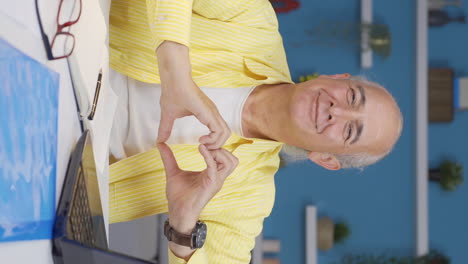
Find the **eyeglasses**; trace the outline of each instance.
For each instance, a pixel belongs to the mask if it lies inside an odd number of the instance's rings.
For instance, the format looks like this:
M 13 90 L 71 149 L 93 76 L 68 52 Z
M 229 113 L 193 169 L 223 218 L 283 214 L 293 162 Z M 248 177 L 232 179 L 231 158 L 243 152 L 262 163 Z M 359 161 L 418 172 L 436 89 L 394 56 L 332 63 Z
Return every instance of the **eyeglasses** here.
M 47 56 L 49 60 L 56 60 L 69 57 L 73 52 L 75 45 L 75 36 L 69 32 L 69 28 L 73 25 L 77 23 L 81 16 L 82 4 L 82 0 L 60 0 L 56 21 L 57 28 L 51 43 L 48 37 L 44 30 L 39 10 L 38 0 L 35 0 L 37 16 L 42 38 L 45 48 Z

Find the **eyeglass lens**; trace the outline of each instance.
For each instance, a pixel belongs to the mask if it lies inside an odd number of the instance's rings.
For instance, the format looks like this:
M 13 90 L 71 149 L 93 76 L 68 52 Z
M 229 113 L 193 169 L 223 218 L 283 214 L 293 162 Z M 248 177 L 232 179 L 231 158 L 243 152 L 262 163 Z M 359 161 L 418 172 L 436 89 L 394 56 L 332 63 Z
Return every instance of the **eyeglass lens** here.
M 60 4 L 59 12 L 57 20 L 59 27 L 67 26 L 71 26 L 72 24 L 76 23 L 79 18 L 81 14 L 81 8 L 82 10 L 81 1 L 79 0 L 62 0 Z
M 51 46 L 52 54 L 57 58 L 69 56 L 73 52 L 75 43 L 75 39 L 73 35 L 66 32 L 61 32 L 56 34 L 51 44 Z
M 53 56 L 58 59 L 59 58 L 70 56 L 74 49 L 75 44 L 75 40 L 74 36 L 70 33 L 71 29 L 70 27 L 77 22 L 81 15 L 81 0 L 61 0 L 59 8 L 57 18 L 57 31 L 50 45 Z

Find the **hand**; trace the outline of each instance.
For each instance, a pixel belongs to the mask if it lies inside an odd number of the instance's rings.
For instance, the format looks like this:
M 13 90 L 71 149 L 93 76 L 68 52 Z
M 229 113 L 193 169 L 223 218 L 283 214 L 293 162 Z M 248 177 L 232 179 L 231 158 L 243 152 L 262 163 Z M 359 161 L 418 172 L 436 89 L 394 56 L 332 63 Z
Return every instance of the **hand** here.
M 181 84 L 175 84 L 175 86 L 182 85 L 189 88 L 182 93 L 179 92 L 173 87 L 168 88 L 163 90 L 160 101 L 161 113 L 161 117 L 158 134 L 158 143 L 164 142 L 169 138 L 175 119 L 190 115 L 194 115 L 202 124 L 206 125 L 211 132 L 207 135 L 200 137 L 199 142 L 211 150 L 221 148 L 230 135 L 230 130 L 225 121 L 220 115 L 216 106 L 196 85 L 192 80 L 191 80 Z
M 190 233 L 199 217 L 202 210 L 205 206 L 221 188 L 227 176 L 231 174 L 238 164 L 238 159 L 225 149 L 209 150 L 203 145 L 199 145 L 199 150 L 203 157 L 207 165 L 206 169 L 200 172 L 185 171 L 180 169 L 170 148 L 165 144 L 157 144 L 166 172 L 166 194 L 168 202 L 170 223 L 173 228 L 182 233 Z
M 212 132 L 208 135 L 200 137 L 199 142 L 205 145 L 208 149 L 212 150 L 221 148 L 230 135 L 230 130 L 226 123 L 219 113 L 216 106 L 200 89 L 195 83 L 191 76 L 191 68 L 188 48 L 184 45 L 169 41 L 164 41 L 158 48 L 156 52 L 158 61 L 162 92 L 160 100 L 161 112 L 161 118 L 159 127 L 157 143 L 166 142 L 170 135 L 175 119 L 190 115 L 193 115 Z

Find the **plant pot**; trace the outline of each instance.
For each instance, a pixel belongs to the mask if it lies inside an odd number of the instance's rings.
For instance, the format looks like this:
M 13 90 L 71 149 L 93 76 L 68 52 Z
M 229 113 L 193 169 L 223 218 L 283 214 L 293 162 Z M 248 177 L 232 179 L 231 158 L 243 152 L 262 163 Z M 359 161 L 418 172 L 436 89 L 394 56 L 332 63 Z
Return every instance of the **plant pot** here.
M 429 172 L 429 180 L 435 182 L 440 182 L 442 177 L 440 169 L 436 168 L 437 169 L 430 169 Z
M 318 220 L 317 225 L 317 240 L 318 248 L 321 250 L 326 251 L 332 248 L 334 243 L 334 223 L 330 218 L 326 217 L 323 217 Z
M 444 191 L 454 191 L 457 187 L 463 183 L 463 167 L 455 162 L 445 160 L 438 168 L 430 169 L 428 177 L 430 181 L 438 182 L 441 187 Z

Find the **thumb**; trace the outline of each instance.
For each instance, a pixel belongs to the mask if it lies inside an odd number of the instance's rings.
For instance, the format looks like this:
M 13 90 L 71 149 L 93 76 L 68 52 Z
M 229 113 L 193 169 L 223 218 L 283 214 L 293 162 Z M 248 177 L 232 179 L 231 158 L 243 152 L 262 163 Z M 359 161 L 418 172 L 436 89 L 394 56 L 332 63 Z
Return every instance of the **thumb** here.
M 157 143 L 161 143 L 166 142 L 169 138 L 171 134 L 172 129 L 174 122 L 174 118 L 171 117 L 164 113 L 164 110 L 161 114 L 161 118 L 158 130 L 158 134 Z
M 166 176 L 170 174 L 175 171 L 179 171 L 180 169 L 174 156 L 172 151 L 168 146 L 167 144 L 163 143 L 158 143 L 157 145 L 158 149 L 160 152 L 161 158 L 164 165 Z
M 203 157 L 207 165 L 207 169 L 206 170 L 207 172 L 209 177 L 213 177 L 216 175 L 217 171 L 217 166 L 216 162 L 213 157 L 211 152 L 207 149 L 205 145 L 201 144 L 200 146 L 199 144 L 199 150 Z

